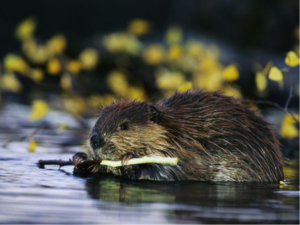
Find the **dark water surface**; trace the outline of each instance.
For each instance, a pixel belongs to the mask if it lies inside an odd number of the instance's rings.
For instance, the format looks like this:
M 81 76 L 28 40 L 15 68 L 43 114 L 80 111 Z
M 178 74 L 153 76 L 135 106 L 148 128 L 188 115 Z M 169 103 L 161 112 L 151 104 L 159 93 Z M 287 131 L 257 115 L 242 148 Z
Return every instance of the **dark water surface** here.
M 112 223 L 133 224 L 194 223 L 198 224 L 205 223 L 278 223 L 282 224 L 293 223 L 299 223 L 299 193 L 298 162 L 292 161 L 285 169 L 285 174 L 287 181 L 285 185 L 273 184 L 245 184 L 194 182 L 136 182 L 110 177 L 91 177 L 87 178 L 72 176 L 72 166 L 58 168 L 58 166 L 48 166 L 44 169 L 37 168 L 36 163 L 39 159 L 62 159 L 66 160 L 72 157 L 73 153 L 80 151 L 80 146 L 86 135 L 86 130 L 80 129 L 74 119 L 64 114 L 52 112 L 42 121 L 42 125 L 52 125 L 63 121 L 74 128 L 65 132 L 58 129 L 46 129 L 39 132 L 34 137 L 38 143 L 35 153 L 28 153 L 28 139 L 11 142 L 5 147 L 0 147 L 0 224 L 19 224 L 23 223 L 50 224 L 93 224 Z M 16 140 L 23 136 L 32 133 L 40 124 L 28 123 L 29 108 L 13 105 L 4 108 L 0 115 L 0 145 L 12 138 Z

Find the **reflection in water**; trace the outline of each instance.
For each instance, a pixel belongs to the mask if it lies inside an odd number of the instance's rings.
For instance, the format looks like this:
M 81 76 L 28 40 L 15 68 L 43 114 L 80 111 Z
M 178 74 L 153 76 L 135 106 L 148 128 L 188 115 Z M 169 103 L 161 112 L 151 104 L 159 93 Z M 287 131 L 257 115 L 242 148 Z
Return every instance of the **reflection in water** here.
M 181 221 L 208 222 L 216 222 L 220 223 L 229 222 L 251 222 L 276 223 L 284 221 L 291 223 L 299 221 L 299 217 L 297 212 L 298 208 L 290 205 L 282 206 L 286 203 L 292 204 L 297 204 L 297 198 L 293 198 L 292 202 L 288 202 L 285 196 L 278 194 L 281 191 L 279 185 L 269 184 L 233 184 L 225 183 L 177 182 L 162 182 L 138 181 L 134 182 L 115 178 L 91 178 L 86 180 L 86 188 L 88 193 L 92 198 L 100 200 L 99 209 L 104 210 L 111 211 L 112 209 L 108 203 L 123 203 L 123 205 L 130 205 L 132 211 L 137 220 L 143 216 L 142 208 L 144 210 L 146 205 L 149 213 L 155 211 L 151 206 L 159 206 L 160 212 L 164 214 L 170 222 Z M 122 208 L 117 207 L 116 213 L 122 218 L 125 216 Z

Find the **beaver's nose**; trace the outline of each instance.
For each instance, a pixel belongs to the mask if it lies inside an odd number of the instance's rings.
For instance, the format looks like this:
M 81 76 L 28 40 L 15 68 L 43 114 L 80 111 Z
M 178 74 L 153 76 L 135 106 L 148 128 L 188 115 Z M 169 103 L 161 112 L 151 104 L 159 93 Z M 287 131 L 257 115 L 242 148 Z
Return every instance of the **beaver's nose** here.
M 102 135 L 98 132 L 93 132 L 90 138 L 90 144 L 93 149 L 96 149 L 102 147 L 104 144 L 104 139 Z

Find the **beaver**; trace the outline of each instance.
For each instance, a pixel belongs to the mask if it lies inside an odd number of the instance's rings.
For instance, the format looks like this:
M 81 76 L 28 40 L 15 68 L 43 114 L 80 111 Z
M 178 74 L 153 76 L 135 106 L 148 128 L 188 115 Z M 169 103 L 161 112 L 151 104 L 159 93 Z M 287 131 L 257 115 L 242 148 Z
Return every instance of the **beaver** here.
M 86 153 L 88 158 L 112 160 L 122 160 L 123 167 L 115 168 L 98 165 L 93 168 L 93 172 L 118 175 L 131 179 L 165 181 L 210 181 L 217 182 L 221 181 L 244 182 L 278 182 L 283 179 L 283 160 L 278 139 L 268 122 L 254 111 L 233 97 L 226 96 L 219 92 L 208 92 L 201 90 L 177 92 L 172 96 L 157 103 L 123 100 L 117 101 L 103 108 L 94 126 L 89 134 Z M 126 163 L 129 159 L 145 156 L 178 157 L 178 165 L 146 164 L 127 166 Z

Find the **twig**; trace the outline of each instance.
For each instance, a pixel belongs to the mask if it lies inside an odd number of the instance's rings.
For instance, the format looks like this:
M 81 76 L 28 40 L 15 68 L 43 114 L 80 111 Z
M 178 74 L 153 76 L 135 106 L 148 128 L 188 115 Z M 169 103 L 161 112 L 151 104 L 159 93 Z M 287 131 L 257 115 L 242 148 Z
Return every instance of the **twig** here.
M 265 100 L 249 100 L 245 99 L 245 101 L 252 102 L 258 104 L 265 104 L 273 106 L 283 111 L 288 114 L 290 114 L 295 122 L 299 125 L 299 122 L 295 116 L 285 107 L 283 107 L 277 103 L 271 101 Z
M 60 167 L 65 166 L 73 165 L 74 167 L 74 164 L 72 160 L 67 161 L 59 160 L 39 160 L 37 164 L 40 168 L 44 168 L 45 165 L 59 165 Z
M 45 126 L 37 128 L 30 134 L 19 137 L 21 138 L 15 139 L 11 139 L 7 141 L 3 144 L 2 145 L 3 148 L 6 148 L 8 144 L 15 141 L 19 141 L 20 142 L 26 139 L 27 138 L 35 135 L 42 130 L 47 129 L 54 129 L 58 127 L 59 126 L 52 126 L 46 125 L 48 126 Z
M 72 160 L 65 161 L 61 160 L 39 160 L 37 164 L 40 168 L 44 168 L 45 165 L 57 165 L 61 167 L 64 166 L 68 166 L 72 165 L 79 169 L 87 168 L 93 165 L 104 165 L 114 167 L 118 167 L 122 166 L 122 162 L 120 161 L 101 160 L 91 159 L 86 159 L 88 160 L 83 160 L 78 163 L 75 165 L 74 161 Z M 131 159 L 125 164 L 128 165 L 133 165 L 151 163 L 162 164 L 177 165 L 178 161 L 178 158 L 174 158 L 154 157 L 140 157 L 142 158 L 137 158 Z
M 57 165 L 61 167 L 64 166 L 76 166 L 77 168 L 81 168 L 88 167 L 92 165 L 97 165 L 101 163 L 101 160 L 92 159 L 84 160 L 75 165 L 73 160 L 69 159 L 68 161 L 60 160 L 39 160 L 37 164 L 40 168 L 44 168 L 45 165 Z
M 290 102 L 293 97 L 293 87 L 292 78 L 290 72 L 290 70 L 288 70 L 289 82 L 289 95 L 284 107 L 283 107 L 277 103 L 271 101 L 265 100 L 252 100 L 243 99 L 246 101 L 252 102 L 258 104 L 267 104 L 275 107 L 283 111 L 288 114 L 290 114 L 295 122 L 299 125 L 299 121 L 294 115 L 294 114 L 289 111 L 288 108 Z
M 177 165 L 178 161 L 178 158 L 174 158 L 158 157 L 149 157 L 145 156 L 145 157 L 129 159 L 126 165 L 133 165 L 150 163 L 161 164 Z M 120 161 L 115 161 L 103 160 L 100 165 L 104 165 L 114 167 L 118 167 L 122 166 L 122 162 Z

